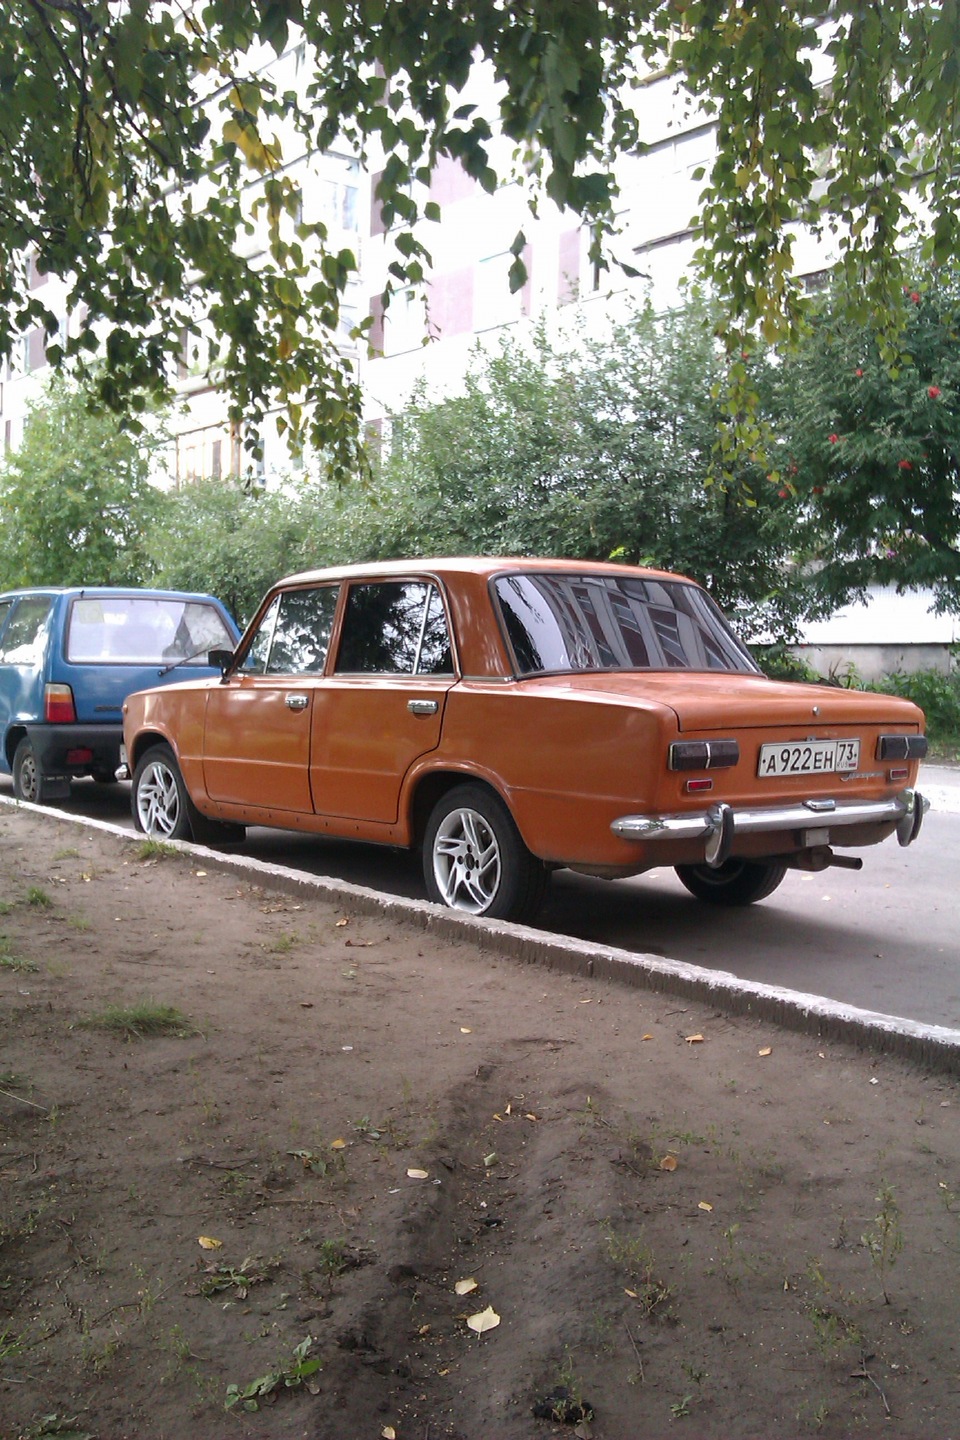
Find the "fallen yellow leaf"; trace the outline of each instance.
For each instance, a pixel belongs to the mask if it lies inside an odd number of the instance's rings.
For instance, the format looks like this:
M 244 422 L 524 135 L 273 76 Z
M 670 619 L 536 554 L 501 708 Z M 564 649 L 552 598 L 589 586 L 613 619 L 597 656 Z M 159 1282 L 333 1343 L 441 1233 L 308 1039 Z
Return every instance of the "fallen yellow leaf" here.
M 201 1248 L 208 1250 L 214 1250 L 222 1248 L 223 1243 L 221 1240 L 202 1235 L 198 1237 L 198 1242 Z
M 478 1287 L 477 1281 L 472 1276 L 464 1279 L 457 1281 L 454 1288 L 457 1295 L 461 1296 L 474 1292 Z
M 460 1026 L 460 1034 L 468 1034 L 472 1033 L 472 1029 L 470 1027 Z
M 665 1171 L 671 1172 L 676 1170 L 678 1166 L 678 1161 L 676 1157 L 671 1154 L 667 1154 L 659 1161 L 659 1169 Z
M 698 1208 L 703 1211 L 712 1212 L 713 1206 L 710 1202 L 702 1201 L 698 1203 Z
M 338 919 L 335 923 L 337 928 L 341 928 L 347 926 L 349 923 L 349 919 L 345 917 Z
M 646 1041 L 653 1040 L 653 1034 L 647 1033 L 641 1037 L 642 1041 Z
M 484 1310 L 468 1317 L 466 1322 L 468 1327 L 479 1335 L 500 1325 L 501 1317 L 489 1306 Z
M 408 1178 L 419 1180 L 428 1179 L 428 1171 L 418 1168 L 408 1168 L 407 1173 Z
M 762 1048 L 758 1052 L 759 1057 L 765 1057 L 769 1056 L 772 1052 L 772 1046 L 767 1046 Z
M 393 1426 L 388 1425 L 383 1427 L 380 1433 L 381 1437 L 381 1440 L 396 1440 L 396 1432 Z
M 697 1033 L 686 1037 L 686 1043 L 691 1044 L 704 1043 L 704 1035 Z
M 339 1150 L 346 1148 L 347 1142 L 342 1138 L 337 1138 L 331 1142 L 330 1149 Z
M 631 1298 L 638 1298 L 638 1292 L 629 1288 L 625 1288 L 624 1293 Z

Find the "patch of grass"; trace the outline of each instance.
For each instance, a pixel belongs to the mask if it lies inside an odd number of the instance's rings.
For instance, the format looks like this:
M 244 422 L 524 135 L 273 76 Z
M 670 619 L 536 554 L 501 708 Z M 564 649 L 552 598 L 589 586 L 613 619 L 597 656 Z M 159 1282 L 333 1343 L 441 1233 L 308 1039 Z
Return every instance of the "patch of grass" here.
M 179 853 L 171 843 L 152 839 L 145 839 L 137 846 L 136 855 L 140 861 L 155 860 L 176 857 Z
M 9 915 L 12 911 L 14 907 L 12 902 L 3 900 L 5 901 L 0 901 L 0 915 Z
M 224 1408 L 230 1410 L 238 1406 L 245 1411 L 251 1412 L 259 1410 L 261 1400 L 287 1389 L 298 1388 L 310 1379 L 321 1367 L 321 1359 L 309 1355 L 314 1342 L 310 1335 L 295 1348 L 291 1360 L 242 1387 L 232 1384 L 228 1386 Z M 313 1390 L 312 1384 L 308 1384 L 309 1389 Z
M 24 1334 L 15 1334 L 7 1325 L 0 1333 L 0 1363 L 15 1358 L 23 1353 L 28 1348 L 28 1343 Z
M 75 847 L 69 847 L 56 851 L 53 856 L 53 861 L 58 861 L 68 859 L 80 858 L 80 851 Z
M 618 1235 L 608 1222 L 603 1227 L 605 1246 L 608 1258 L 619 1269 L 625 1272 L 631 1282 L 629 1293 L 637 1300 L 643 1319 L 658 1320 L 669 1315 L 668 1305 L 674 1296 L 673 1288 L 657 1277 L 654 1255 L 642 1236 L 630 1237 Z
M 251 1287 L 268 1279 L 268 1267 L 254 1257 L 247 1257 L 239 1267 L 212 1261 L 204 1266 L 205 1272 L 198 1285 L 199 1293 L 209 1298 L 224 1292 L 232 1292 L 236 1299 L 245 1299 Z
M 60 1416 L 57 1412 L 40 1417 L 22 1436 L 22 1440 L 56 1440 L 83 1440 L 96 1440 L 96 1433 L 79 1427 L 79 1417 Z
M 171 1035 L 181 1038 L 201 1033 L 183 1013 L 175 1007 L 145 1000 L 129 1007 L 111 1006 L 78 1022 L 80 1028 L 101 1029 L 130 1040 L 152 1036 Z
M 35 963 L 13 954 L 7 949 L 8 942 L 6 936 L 0 936 L 0 969 L 4 969 L 19 973 L 36 973 L 40 967 Z
M 881 1180 L 876 1198 L 879 1210 L 871 1225 L 861 1238 L 869 1253 L 880 1283 L 885 1305 L 890 1303 L 887 1281 L 888 1274 L 903 1247 L 904 1239 L 900 1221 L 900 1210 L 891 1187 L 885 1180 Z
M 40 887 L 36 886 L 32 886 L 27 890 L 26 899 L 27 904 L 35 908 L 50 908 L 53 903 L 52 899 L 46 891 Z

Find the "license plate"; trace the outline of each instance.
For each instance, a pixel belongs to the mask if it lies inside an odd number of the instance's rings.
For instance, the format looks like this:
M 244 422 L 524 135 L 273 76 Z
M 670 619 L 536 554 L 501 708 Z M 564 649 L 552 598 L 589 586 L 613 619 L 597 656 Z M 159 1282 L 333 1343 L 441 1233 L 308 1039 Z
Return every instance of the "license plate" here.
M 822 740 L 761 745 L 757 773 L 760 778 L 842 772 L 855 770 L 859 764 L 860 740 Z

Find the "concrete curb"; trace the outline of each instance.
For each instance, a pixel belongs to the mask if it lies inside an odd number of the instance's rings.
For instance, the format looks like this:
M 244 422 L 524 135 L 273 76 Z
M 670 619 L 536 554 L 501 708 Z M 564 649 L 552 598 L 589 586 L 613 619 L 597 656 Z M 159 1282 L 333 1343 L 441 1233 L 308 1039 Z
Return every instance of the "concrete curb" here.
M 861 1009 L 815 995 L 744 980 L 727 972 L 710 970 L 693 964 L 551 934 L 531 927 L 458 914 L 422 901 L 390 896 L 350 882 L 317 877 L 243 855 L 225 853 L 187 842 L 170 842 L 176 850 L 248 880 L 296 896 L 316 895 L 360 913 L 400 919 L 444 940 L 468 943 L 520 961 L 571 974 L 678 996 L 821 1038 L 846 1042 L 947 1073 L 960 1074 L 960 1031 Z M 139 837 L 115 824 L 0 796 L 0 806 L 102 831 L 134 844 Z

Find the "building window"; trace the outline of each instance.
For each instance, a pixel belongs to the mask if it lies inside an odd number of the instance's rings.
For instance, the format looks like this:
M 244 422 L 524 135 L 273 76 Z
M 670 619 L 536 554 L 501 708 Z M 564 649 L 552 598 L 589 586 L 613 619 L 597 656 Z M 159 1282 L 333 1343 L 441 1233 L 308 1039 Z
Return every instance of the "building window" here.
M 530 252 L 528 247 L 523 256 L 529 277 L 521 290 L 511 294 L 509 286 L 509 272 L 514 260 L 513 253 L 507 251 L 482 259 L 477 266 L 474 295 L 474 330 L 478 332 L 515 322 L 529 313 L 530 269 Z

